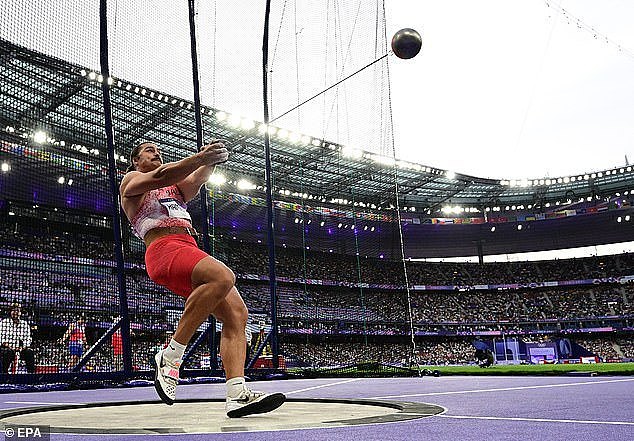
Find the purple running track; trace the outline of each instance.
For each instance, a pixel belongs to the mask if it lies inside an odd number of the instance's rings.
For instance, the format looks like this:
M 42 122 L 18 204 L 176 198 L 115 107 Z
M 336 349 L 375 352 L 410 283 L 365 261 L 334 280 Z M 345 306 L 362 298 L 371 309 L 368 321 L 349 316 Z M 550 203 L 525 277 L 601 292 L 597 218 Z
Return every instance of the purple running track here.
M 371 398 L 395 401 L 424 402 L 443 406 L 448 410 L 442 415 L 403 422 L 318 429 L 308 429 L 271 432 L 238 432 L 194 435 L 190 434 L 132 435 L 80 435 L 52 434 L 51 439 L 57 441 L 139 441 L 151 438 L 163 441 L 235 440 L 240 441 L 293 441 L 298 439 L 316 441 L 347 440 L 437 440 L 441 441 L 466 440 L 507 440 L 540 441 L 546 438 L 561 440 L 574 440 L 583 439 L 621 441 L 634 440 L 634 378 L 626 377 L 475 377 L 452 376 L 444 377 L 361 379 L 334 379 L 288 380 L 250 383 L 253 388 L 266 392 L 282 391 L 292 398 Z M 153 387 L 10 394 L 0 395 L 0 408 L 4 409 L 52 404 L 152 400 L 157 398 Z M 180 385 L 178 393 L 179 398 L 223 398 L 224 384 Z

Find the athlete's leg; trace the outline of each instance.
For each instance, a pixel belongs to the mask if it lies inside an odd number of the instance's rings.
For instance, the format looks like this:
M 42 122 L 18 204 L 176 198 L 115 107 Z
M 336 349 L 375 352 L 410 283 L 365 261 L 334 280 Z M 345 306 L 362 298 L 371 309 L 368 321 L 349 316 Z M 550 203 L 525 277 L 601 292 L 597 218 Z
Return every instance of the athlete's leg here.
M 213 313 L 216 318 L 223 323 L 220 342 L 220 352 L 227 379 L 244 376 L 244 366 L 246 354 L 246 341 L 245 330 L 248 313 L 246 305 L 234 286 L 225 298 L 216 308 Z
M 205 257 L 194 266 L 191 277 L 193 290 L 187 299 L 184 311 L 174 335 L 173 339 L 181 344 L 186 345 L 198 328 L 213 312 L 229 293 L 235 282 L 235 275 L 225 264 L 211 257 Z

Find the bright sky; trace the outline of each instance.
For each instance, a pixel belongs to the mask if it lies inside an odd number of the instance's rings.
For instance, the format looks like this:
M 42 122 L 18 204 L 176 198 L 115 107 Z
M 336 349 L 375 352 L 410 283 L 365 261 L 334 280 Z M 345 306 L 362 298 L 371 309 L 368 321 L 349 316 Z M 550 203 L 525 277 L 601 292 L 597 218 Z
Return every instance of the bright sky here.
M 391 59 L 392 93 L 397 155 L 431 165 L 481 177 L 506 178 L 532 178 L 563 175 L 607 168 L 624 164 L 626 154 L 631 164 L 634 160 L 634 4 L 631 0 L 553 0 L 550 7 L 542 0 L 523 1 L 493 0 L 482 1 L 458 0 L 413 1 L 393 0 L 386 2 L 389 36 L 402 27 L 416 28 L 423 36 L 422 52 L 413 60 Z M 570 16 L 581 19 L 581 30 L 576 21 L 563 15 L 558 5 Z M 593 33 L 582 28 L 592 26 L 599 34 L 595 40 Z M 617 43 L 629 51 L 619 53 Z
M 501 179 L 556 177 L 620 166 L 634 159 L 634 0 L 552 0 L 549 7 L 545 0 L 385 0 L 388 37 L 404 26 L 416 29 L 423 35 L 423 51 L 412 61 L 389 57 L 394 134 L 397 157 L 465 174 Z M 275 116 L 380 56 L 385 49 L 375 44 L 375 17 L 381 4 L 365 0 L 310 2 L 299 0 L 274 0 L 271 16 L 271 114 Z M 264 2 L 237 2 L 233 0 L 199 0 L 198 33 L 202 104 L 262 121 L 261 56 Z M 133 2 L 109 2 L 110 58 L 111 74 L 179 97 L 193 100 L 186 2 L 167 0 L 140 0 Z M 385 136 L 386 82 L 376 70 L 369 69 L 278 122 L 281 127 L 365 150 L 386 152 L 391 143 Z M 0 36 L 98 70 L 98 1 L 72 2 L 37 0 L 0 0 Z

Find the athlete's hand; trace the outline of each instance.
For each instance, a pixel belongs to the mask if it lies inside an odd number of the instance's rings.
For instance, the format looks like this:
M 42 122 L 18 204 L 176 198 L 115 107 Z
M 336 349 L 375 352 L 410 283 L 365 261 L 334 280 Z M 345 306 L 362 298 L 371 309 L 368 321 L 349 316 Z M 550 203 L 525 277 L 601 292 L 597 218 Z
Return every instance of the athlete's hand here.
M 205 145 L 201 147 L 200 152 L 206 165 L 214 165 L 226 162 L 228 159 L 229 154 L 222 141 L 218 140 L 214 140 L 212 143 Z

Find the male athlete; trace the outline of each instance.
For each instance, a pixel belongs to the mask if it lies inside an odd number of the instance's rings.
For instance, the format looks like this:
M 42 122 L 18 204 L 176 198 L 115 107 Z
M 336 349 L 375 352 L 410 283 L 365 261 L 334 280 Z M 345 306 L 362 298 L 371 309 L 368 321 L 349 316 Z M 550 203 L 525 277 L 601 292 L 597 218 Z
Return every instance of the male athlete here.
M 285 396 L 279 393 L 269 395 L 252 391 L 245 385 L 244 370 L 246 351 L 245 329 L 248 311 L 235 286 L 235 275 L 227 266 L 199 249 L 194 238 L 197 234 L 193 228 L 186 204 L 197 195 L 201 187 L 211 176 L 216 165 L 228 160 L 228 151 L 219 140 L 202 147 L 199 152 L 176 162 L 163 164 L 160 148 L 154 142 L 142 142 L 134 148 L 130 156 L 130 166 L 120 185 L 121 205 L 135 232 L 146 244 L 145 260 L 147 273 L 154 282 L 185 298 L 185 308 L 173 337 L 166 348 L 155 355 L 155 387 L 162 400 L 169 405 L 174 403 L 180 365 L 186 346 L 200 325 L 212 314 L 223 323 L 220 345 L 220 352 L 226 376 L 226 411 L 228 417 L 233 418 L 274 410 L 284 402 Z

